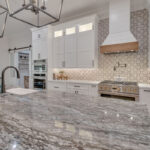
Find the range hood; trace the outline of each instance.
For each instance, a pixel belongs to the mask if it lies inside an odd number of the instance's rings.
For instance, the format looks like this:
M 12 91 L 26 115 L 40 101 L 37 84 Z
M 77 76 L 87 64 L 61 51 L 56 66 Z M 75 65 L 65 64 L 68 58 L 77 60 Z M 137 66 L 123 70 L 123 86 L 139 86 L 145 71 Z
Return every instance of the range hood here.
M 100 48 L 101 53 L 116 53 L 125 52 L 136 51 L 139 49 L 138 42 L 130 30 L 130 0 L 110 0 L 109 13 L 109 34 L 104 42 Z

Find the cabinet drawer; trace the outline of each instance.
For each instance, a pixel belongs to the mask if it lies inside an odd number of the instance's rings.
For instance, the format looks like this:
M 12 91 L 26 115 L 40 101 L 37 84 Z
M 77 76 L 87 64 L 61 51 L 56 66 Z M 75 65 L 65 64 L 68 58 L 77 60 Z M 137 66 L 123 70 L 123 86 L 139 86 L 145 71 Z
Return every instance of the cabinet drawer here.
M 72 83 L 68 83 L 67 88 L 70 89 L 83 90 L 88 90 L 89 86 L 88 88 L 88 85 L 84 84 Z
M 83 90 L 71 89 L 67 89 L 68 94 L 69 93 L 72 93 L 82 95 L 89 95 L 88 91 L 87 90 Z
M 49 90 L 59 91 L 66 92 L 66 83 L 57 83 L 49 82 L 48 86 Z
M 85 95 L 89 95 L 89 94 L 88 90 L 77 90 L 77 94 Z

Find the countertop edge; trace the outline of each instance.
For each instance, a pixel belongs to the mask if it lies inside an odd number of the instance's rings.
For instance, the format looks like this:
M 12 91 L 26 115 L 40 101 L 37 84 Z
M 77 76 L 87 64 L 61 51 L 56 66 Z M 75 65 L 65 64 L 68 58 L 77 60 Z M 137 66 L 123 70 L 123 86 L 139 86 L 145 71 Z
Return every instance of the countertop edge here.
M 86 84 L 92 84 L 96 85 L 100 84 L 101 81 L 94 81 L 80 80 L 48 80 L 48 82 L 54 82 L 67 83 L 73 83 Z

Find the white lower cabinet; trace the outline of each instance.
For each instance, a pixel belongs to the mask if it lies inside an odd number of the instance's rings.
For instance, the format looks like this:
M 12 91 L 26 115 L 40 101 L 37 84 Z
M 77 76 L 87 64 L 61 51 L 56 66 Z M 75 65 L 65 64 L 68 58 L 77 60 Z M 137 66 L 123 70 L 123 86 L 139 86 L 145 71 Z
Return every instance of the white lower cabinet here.
M 99 85 L 89 85 L 89 94 L 90 96 L 94 96 L 98 97 L 99 95 Z
M 72 93 L 84 95 L 89 95 L 89 85 L 85 84 L 73 83 L 68 83 L 67 86 L 67 91 L 68 93 Z
M 50 90 L 57 91 L 66 92 L 66 83 L 50 82 L 48 84 L 48 89 Z
M 140 94 L 139 92 L 140 96 L 140 103 L 142 104 L 146 104 L 149 110 L 150 113 L 150 88 L 140 88 Z
M 86 84 L 80 83 L 72 83 L 74 82 L 69 83 L 67 80 L 67 82 L 55 81 L 49 81 L 48 86 L 49 84 L 48 88 L 49 90 L 58 91 L 64 92 L 77 94 L 90 96 L 94 97 L 98 97 L 99 96 L 98 92 L 99 86 L 99 84 L 95 84 L 85 83 Z

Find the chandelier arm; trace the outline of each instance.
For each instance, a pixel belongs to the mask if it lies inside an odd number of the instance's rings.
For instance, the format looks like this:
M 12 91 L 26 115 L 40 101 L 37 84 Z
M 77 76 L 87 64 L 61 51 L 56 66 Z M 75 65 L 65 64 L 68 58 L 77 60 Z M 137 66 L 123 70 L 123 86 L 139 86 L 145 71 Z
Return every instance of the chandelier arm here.
M 47 12 L 43 9 L 39 7 L 39 6 L 40 5 L 36 6 L 35 7 L 36 10 L 32 10 L 32 6 L 33 7 L 35 6 L 31 3 L 24 5 L 21 6 L 23 7 L 13 12 L 10 11 L 9 3 L 8 1 L 10 0 L 5 0 L 7 5 L 7 9 L 9 13 L 9 16 L 22 22 L 35 27 L 41 27 L 57 22 L 60 20 L 62 13 L 63 6 L 64 0 L 61 0 L 60 8 L 59 13 L 59 14 L 58 18 Z M 33 24 L 27 21 L 22 19 L 22 18 L 15 17 L 16 14 L 24 10 L 30 10 L 36 13 L 38 18 L 37 19 L 37 25 L 35 24 Z M 41 12 L 45 14 L 50 17 L 52 21 L 43 25 L 40 25 L 39 14 L 40 16 L 39 12 Z M 31 0 L 29 1 L 33 1 L 35 0 Z M 37 0 L 38 2 L 40 1 L 38 0 Z M 26 2 L 25 0 L 23 1 Z
M 36 8 L 47 15 L 55 20 L 57 20 L 59 19 L 55 17 L 43 10 L 39 8 Z
M 38 11 L 37 18 L 37 24 L 39 27 L 39 16 L 40 18 L 39 13 Z M 37 0 L 37 3 L 39 9 L 39 0 Z
M 1 34 L 0 38 L 3 38 L 6 26 L 8 15 L 8 11 L 5 18 L 5 20 L 2 31 L 2 36 Z
M 23 5 L 21 6 L 25 6 L 26 4 L 26 0 L 23 0 Z
M 46 0 L 42 0 L 43 2 L 43 6 L 46 6 L 45 1 Z
M 59 21 L 62 14 L 62 12 L 64 1 L 65 0 L 61 0 L 61 3 L 60 10 L 58 19 Z
M 19 9 L 12 13 L 10 13 L 10 16 L 12 16 L 16 14 L 24 9 L 28 8 L 31 4 L 29 4 Z
M 0 4 L 0 8 L 5 9 L 3 10 L 8 11 L 8 9 L 1 5 Z
M 10 15 L 11 12 L 8 0 L 5 0 L 5 1 L 7 8 L 7 9 Z
M 27 24 L 32 26 L 37 27 L 37 26 L 33 24 L 23 20 L 18 18 L 14 16 L 10 16 L 12 15 L 9 16 L 17 20 Z
M 0 14 L 1 15 L 7 12 L 8 11 L 5 11 L 1 13 Z

